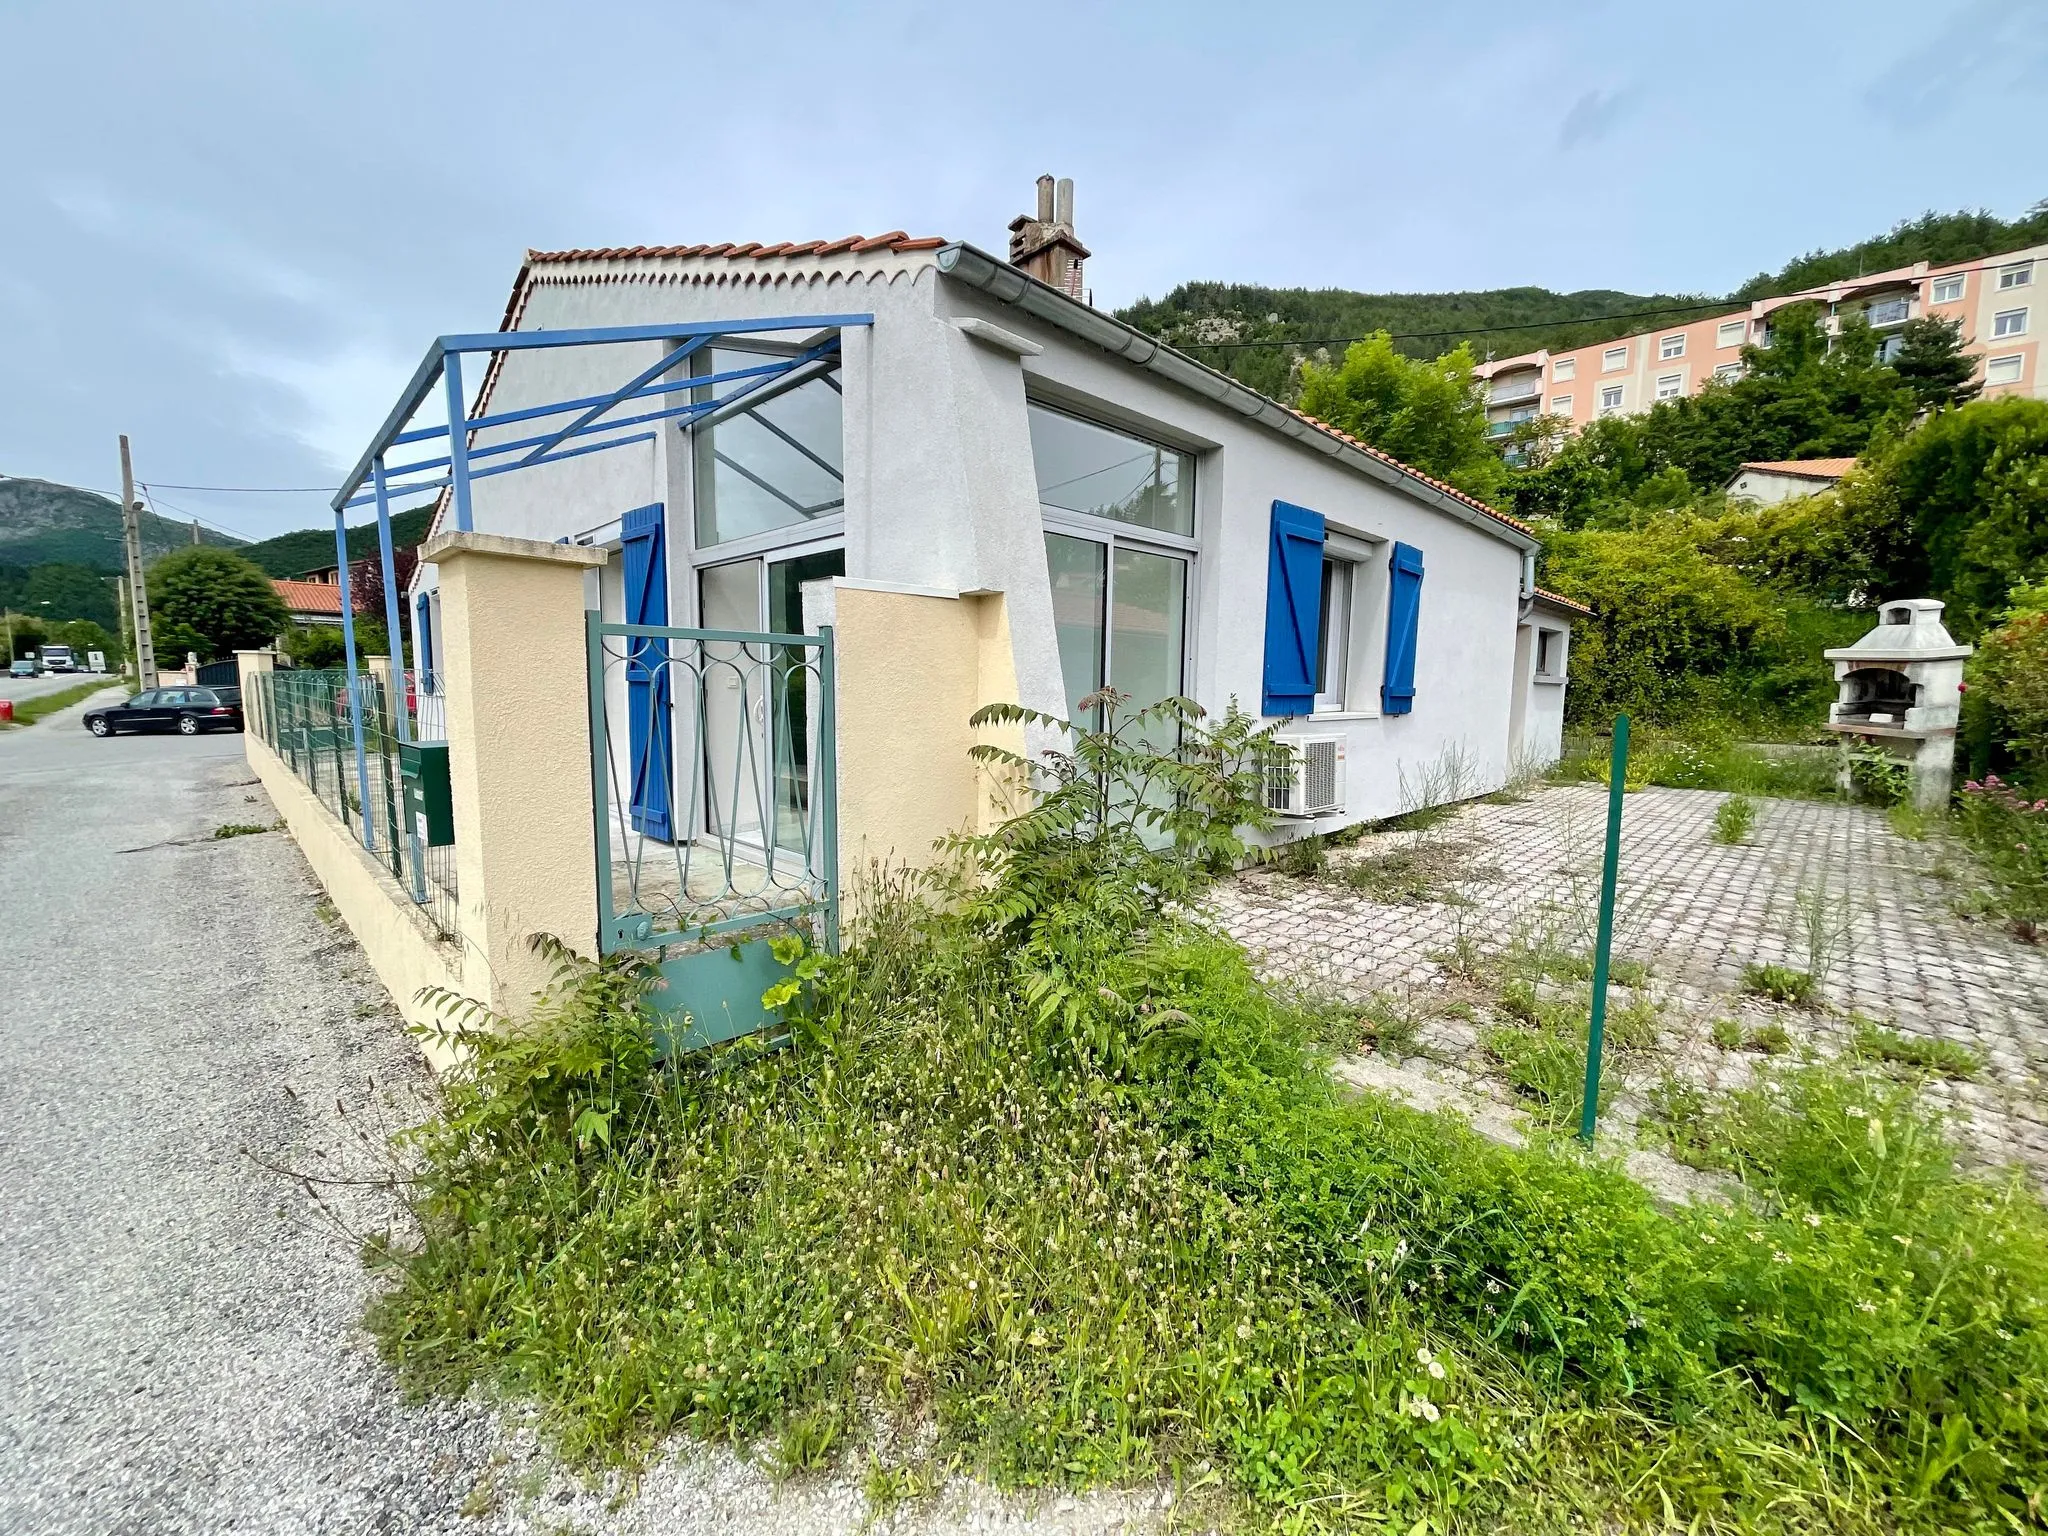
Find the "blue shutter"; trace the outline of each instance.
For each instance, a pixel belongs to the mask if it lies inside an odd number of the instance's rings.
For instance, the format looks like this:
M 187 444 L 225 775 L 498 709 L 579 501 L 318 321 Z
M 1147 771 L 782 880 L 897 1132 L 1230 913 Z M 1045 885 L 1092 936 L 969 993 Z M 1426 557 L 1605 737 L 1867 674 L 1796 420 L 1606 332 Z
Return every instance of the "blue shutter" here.
M 1306 715 L 1312 713 L 1320 638 L 1320 604 L 1325 521 L 1321 514 L 1278 500 L 1272 504 L 1263 683 L 1263 714 L 1267 716 Z
M 1420 597 L 1423 578 L 1423 556 L 1419 548 L 1395 542 L 1391 559 L 1388 632 L 1381 705 L 1385 714 L 1411 713 L 1415 691 L 1415 668 Z
M 668 651 L 664 641 L 647 637 L 628 637 L 626 669 L 631 787 L 631 824 L 635 830 L 658 840 L 673 841 L 671 813 L 670 678 L 663 664 Z M 627 511 L 622 519 L 624 619 L 627 624 L 668 626 L 668 596 L 663 505 L 656 504 Z

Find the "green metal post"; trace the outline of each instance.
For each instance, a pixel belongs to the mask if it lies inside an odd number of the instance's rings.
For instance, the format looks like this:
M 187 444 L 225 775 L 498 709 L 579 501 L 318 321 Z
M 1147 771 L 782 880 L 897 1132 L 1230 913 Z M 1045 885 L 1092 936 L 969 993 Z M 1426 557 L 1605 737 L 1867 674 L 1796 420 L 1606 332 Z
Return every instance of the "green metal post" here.
M 836 675 L 834 626 L 824 625 L 820 627 L 820 695 L 818 714 L 818 781 L 812 792 L 820 798 L 821 821 L 819 859 L 825 880 L 826 894 L 823 921 L 826 953 L 839 952 L 839 876 L 838 813 L 836 775 Z
M 1585 1087 L 1580 1129 L 1581 1139 L 1589 1144 L 1594 1140 L 1597 1121 L 1607 992 L 1629 740 L 1629 720 L 1625 713 L 1615 718 L 1610 777 L 1609 804 L 1593 975 Z

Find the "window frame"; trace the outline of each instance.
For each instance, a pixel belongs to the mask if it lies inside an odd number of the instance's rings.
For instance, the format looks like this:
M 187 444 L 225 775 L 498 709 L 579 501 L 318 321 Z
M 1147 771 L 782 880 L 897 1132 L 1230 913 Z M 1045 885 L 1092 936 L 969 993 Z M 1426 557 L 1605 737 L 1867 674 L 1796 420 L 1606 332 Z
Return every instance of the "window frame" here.
M 1659 342 L 1659 361 L 1675 360 L 1686 356 L 1686 333 L 1681 332 L 1662 336 Z
M 1104 416 L 1092 415 L 1079 406 L 1026 392 L 1027 436 L 1029 412 L 1035 408 L 1182 458 L 1187 479 L 1186 494 L 1191 532 L 1188 536 L 1149 525 L 1096 516 L 1066 508 L 1054 508 L 1039 500 L 1042 518 L 1069 521 L 1082 528 L 1127 530 L 1146 541 L 1155 541 L 1191 551 L 1197 547 L 1201 520 L 1200 498 L 1202 452 L 1174 443 L 1170 438 L 1142 431 Z M 1038 491 L 1036 465 L 1034 460 L 1034 496 Z
M 1599 414 L 1604 415 L 1619 411 L 1625 408 L 1625 390 L 1623 385 L 1601 386 L 1597 410 Z M 1612 394 L 1613 400 L 1608 399 Z
M 688 447 L 687 479 L 689 504 L 683 521 L 691 570 L 828 539 L 844 540 L 845 425 L 843 365 L 836 365 L 792 382 L 776 381 L 736 402 L 730 410 L 713 413 L 707 422 L 692 422 L 686 436 Z M 710 543 L 700 538 L 700 514 L 707 504 L 715 511 L 716 439 L 700 435 L 795 390 L 821 380 L 840 397 L 840 505 L 816 517 Z M 782 359 L 800 355 L 797 348 L 751 337 L 722 337 L 689 359 L 690 378 L 706 377 L 716 372 L 713 352 L 741 352 Z M 708 398 L 718 386 L 692 388 L 690 396 Z M 669 515 L 670 549 L 675 549 L 676 519 Z M 694 613 L 696 583 L 692 580 L 690 603 Z
M 1991 335 L 1993 339 L 2000 339 L 2024 336 L 2029 333 L 2029 305 L 1994 313 Z M 2006 322 L 2017 319 L 2017 325 L 2006 329 Z
M 1574 405 L 1574 395 L 1570 393 L 1565 394 L 1552 396 L 1549 403 L 1551 415 L 1570 415 Z
M 1653 397 L 1655 401 L 1660 402 L 1673 399 L 1682 398 L 1685 392 L 1685 375 L 1681 373 L 1662 374 L 1657 378 Z
M 1534 666 L 1532 676 L 1533 681 L 1548 683 L 1566 682 L 1568 674 L 1568 630 L 1539 624 L 1535 625 Z M 1564 666 L 1546 665 L 1546 648 L 1554 654 L 1548 659 L 1554 663 L 1562 661 Z
M 2018 288 L 2031 286 L 2034 263 L 2031 260 L 2000 268 L 1996 291 L 2003 292 Z
M 1379 682 L 1385 666 L 1385 618 L 1390 572 L 1387 557 L 1392 544 L 1384 538 L 1354 533 L 1326 522 L 1323 559 L 1350 566 L 1343 689 L 1341 693 L 1316 692 L 1308 720 L 1333 721 L 1379 718 Z M 1327 637 L 1328 614 L 1318 612 L 1319 652 Z
M 1964 274 L 1955 274 L 1930 280 L 1929 301 L 1930 305 L 1962 302 L 1965 294 L 1966 283 Z M 1944 296 L 1942 289 L 1953 286 L 1953 292 Z
M 1600 370 L 1603 374 L 1628 370 L 1629 364 L 1629 346 L 1625 344 L 1619 347 L 1603 348 Z M 1617 356 L 1620 360 L 1614 361 Z
M 1713 376 L 1725 383 L 1731 383 L 1743 376 L 1744 366 L 1740 359 L 1717 364 L 1713 371 Z
M 2023 381 L 2025 372 L 2025 357 L 2023 353 L 2011 353 L 1993 357 L 1987 357 L 1985 363 L 1985 382 L 1987 386 L 1996 385 L 2016 384 Z M 2008 379 L 1993 377 L 1993 370 L 2001 365 L 2011 365 L 2011 375 Z
M 1356 591 L 1358 583 L 1358 563 L 1330 551 L 1326 542 L 1323 556 L 1318 629 L 1317 685 L 1313 695 L 1311 717 L 1343 712 L 1348 702 L 1352 643 L 1356 616 Z M 1332 687 L 1331 671 L 1334 662 L 1336 674 Z
M 1576 356 L 1552 360 L 1551 369 L 1551 383 L 1574 381 L 1576 373 Z
M 1717 322 L 1716 345 L 1717 350 L 1741 346 L 1747 338 L 1748 322 L 1744 320 Z M 1731 329 L 1736 333 L 1733 340 L 1727 339 L 1727 334 Z

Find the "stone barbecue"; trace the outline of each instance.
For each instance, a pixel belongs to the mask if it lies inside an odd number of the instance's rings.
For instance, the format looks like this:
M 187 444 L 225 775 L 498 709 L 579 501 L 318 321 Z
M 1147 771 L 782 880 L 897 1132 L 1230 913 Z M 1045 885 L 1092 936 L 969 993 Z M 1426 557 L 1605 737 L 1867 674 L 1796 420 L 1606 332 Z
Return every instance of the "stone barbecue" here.
M 1965 660 L 1974 648 L 1954 642 L 1941 621 L 1942 601 L 1910 598 L 1881 604 L 1879 625 L 1852 646 L 1824 651 L 1835 667 L 1839 697 L 1830 710 L 1829 729 L 1841 734 L 1846 744 L 1867 743 L 1909 764 L 1914 804 L 1926 811 L 1944 806 L 1950 793 Z

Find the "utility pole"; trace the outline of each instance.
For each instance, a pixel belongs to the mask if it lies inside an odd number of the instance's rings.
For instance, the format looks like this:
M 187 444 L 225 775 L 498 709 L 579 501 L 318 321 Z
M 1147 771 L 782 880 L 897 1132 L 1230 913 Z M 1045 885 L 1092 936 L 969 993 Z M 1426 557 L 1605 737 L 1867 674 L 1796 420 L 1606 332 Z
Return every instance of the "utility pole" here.
M 200 523 L 196 518 L 191 521 L 191 542 L 193 546 L 198 546 L 202 543 Z
M 157 687 L 158 679 L 141 558 L 139 514 L 141 504 L 136 500 L 129 440 L 124 433 L 119 439 L 122 477 L 124 527 L 128 584 L 133 601 L 133 617 L 136 661 L 140 686 L 145 690 Z
M 120 673 L 124 678 L 129 674 L 134 653 L 132 634 L 132 610 L 129 604 L 127 579 L 125 575 L 117 575 L 117 620 L 118 640 L 121 652 Z

